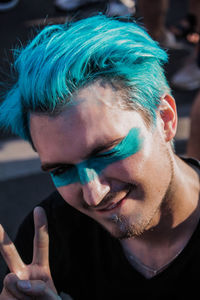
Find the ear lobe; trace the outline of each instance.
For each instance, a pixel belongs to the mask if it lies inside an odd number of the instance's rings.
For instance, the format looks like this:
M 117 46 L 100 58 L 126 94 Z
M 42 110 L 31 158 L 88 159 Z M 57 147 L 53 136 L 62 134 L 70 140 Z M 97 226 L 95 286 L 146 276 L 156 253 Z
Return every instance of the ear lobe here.
M 174 137 L 176 133 L 177 127 L 177 115 L 176 104 L 174 98 L 168 94 L 167 94 L 162 97 L 161 102 L 159 108 L 160 116 L 162 121 L 165 138 L 166 142 L 171 141 Z

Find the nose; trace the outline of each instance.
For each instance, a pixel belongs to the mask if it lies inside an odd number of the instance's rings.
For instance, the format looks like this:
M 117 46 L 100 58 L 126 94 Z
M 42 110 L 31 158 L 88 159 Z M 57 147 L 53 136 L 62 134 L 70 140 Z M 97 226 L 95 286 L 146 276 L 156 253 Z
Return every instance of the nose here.
M 110 187 L 109 184 L 100 180 L 99 176 L 96 176 L 94 179 L 82 185 L 82 189 L 84 201 L 88 204 L 87 205 L 91 207 L 94 206 L 94 207 L 98 205 L 110 191 Z

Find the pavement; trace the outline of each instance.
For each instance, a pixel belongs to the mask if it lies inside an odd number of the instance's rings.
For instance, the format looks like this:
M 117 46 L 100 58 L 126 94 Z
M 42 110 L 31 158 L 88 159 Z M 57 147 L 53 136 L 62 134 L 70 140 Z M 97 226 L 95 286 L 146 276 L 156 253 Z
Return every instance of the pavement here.
M 49 176 L 41 171 L 38 155 L 33 150 L 29 144 L 8 132 L 0 131 L 0 222 L 13 240 L 19 225 L 27 213 L 50 193 L 55 189 Z M 52 0 L 21 0 L 16 8 L 6 13 L 0 13 L 0 80 L 4 82 L 9 71 L 9 63 L 12 59 L 11 49 L 21 45 L 34 36 L 36 32 L 35 28 L 41 28 L 50 23 L 62 23 L 72 16 L 55 10 Z M 190 122 L 190 110 L 197 91 L 184 91 L 172 89 L 172 93 L 176 100 L 179 119 L 178 129 L 175 140 L 175 148 L 177 154 L 184 154 L 189 134 Z M 166 75 L 169 81 L 171 77 L 183 64 L 189 53 L 184 50 L 168 50 L 169 56 L 169 63 L 166 69 Z M 167 23 L 171 23 L 185 15 L 187 7 L 187 1 L 177 0 L 172 0 L 170 4 Z M 99 4 L 88 6 L 77 12 L 75 16 L 79 18 L 96 13 L 98 11 L 102 11 L 106 8 L 101 2 Z M 5 262 L 0 258 L 0 289 L 2 284 L 2 275 L 5 269 Z

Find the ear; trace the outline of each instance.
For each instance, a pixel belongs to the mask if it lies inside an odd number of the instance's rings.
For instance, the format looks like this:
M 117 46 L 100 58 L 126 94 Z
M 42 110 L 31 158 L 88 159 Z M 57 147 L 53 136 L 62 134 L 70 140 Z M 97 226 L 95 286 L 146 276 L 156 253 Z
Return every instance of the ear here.
M 177 113 L 175 100 L 171 95 L 167 94 L 165 94 L 162 98 L 159 107 L 159 113 L 161 121 L 161 122 L 165 136 L 165 140 L 166 142 L 171 141 L 174 137 L 176 133 L 177 127 Z

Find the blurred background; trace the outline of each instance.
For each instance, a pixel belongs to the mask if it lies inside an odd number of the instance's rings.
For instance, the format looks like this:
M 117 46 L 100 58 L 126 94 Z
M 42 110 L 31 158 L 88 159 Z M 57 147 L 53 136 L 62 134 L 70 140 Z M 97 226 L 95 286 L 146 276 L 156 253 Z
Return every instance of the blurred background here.
M 63 23 L 68 20 L 74 20 L 87 17 L 100 12 L 113 16 L 121 15 L 125 16 L 135 17 L 146 26 L 153 38 L 157 39 L 161 46 L 167 50 L 169 55 L 169 63 L 166 67 L 166 75 L 172 88 L 172 93 L 176 100 L 179 119 L 178 131 L 175 140 L 175 149 L 177 154 L 184 155 L 186 152 L 186 148 L 190 130 L 190 115 L 192 106 L 200 85 L 200 72 L 196 66 L 196 50 L 198 42 L 198 30 L 188 17 L 188 13 L 192 14 L 189 0 L 174 0 L 168 1 L 164 0 L 113 1 L 55 0 L 0 0 L 0 79 L 5 89 L 10 68 L 10 64 L 13 60 L 12 49 L 23 45 L 36 34 L 37 30 L 42 28 L 48 24 Z M 33 207 L 47 196 L 54 188 L 49 176 L 41 172 L 38 156 L 27 143 L 7 132 L 0 131 L 0 222 L 4 227 L 11 238 L 14 239 L 17 230 L 24 217 Z M 0 287 L 2 283 L 2 275 L 5 269 L 5 264 L 0 256 Z M 187 82 L 188 77 L 195 76 L 192 82 Z M 189 27 L 189 31 L 185 32 L 183 31 Z M 188 71 L 188 65 L 191 67 Z

